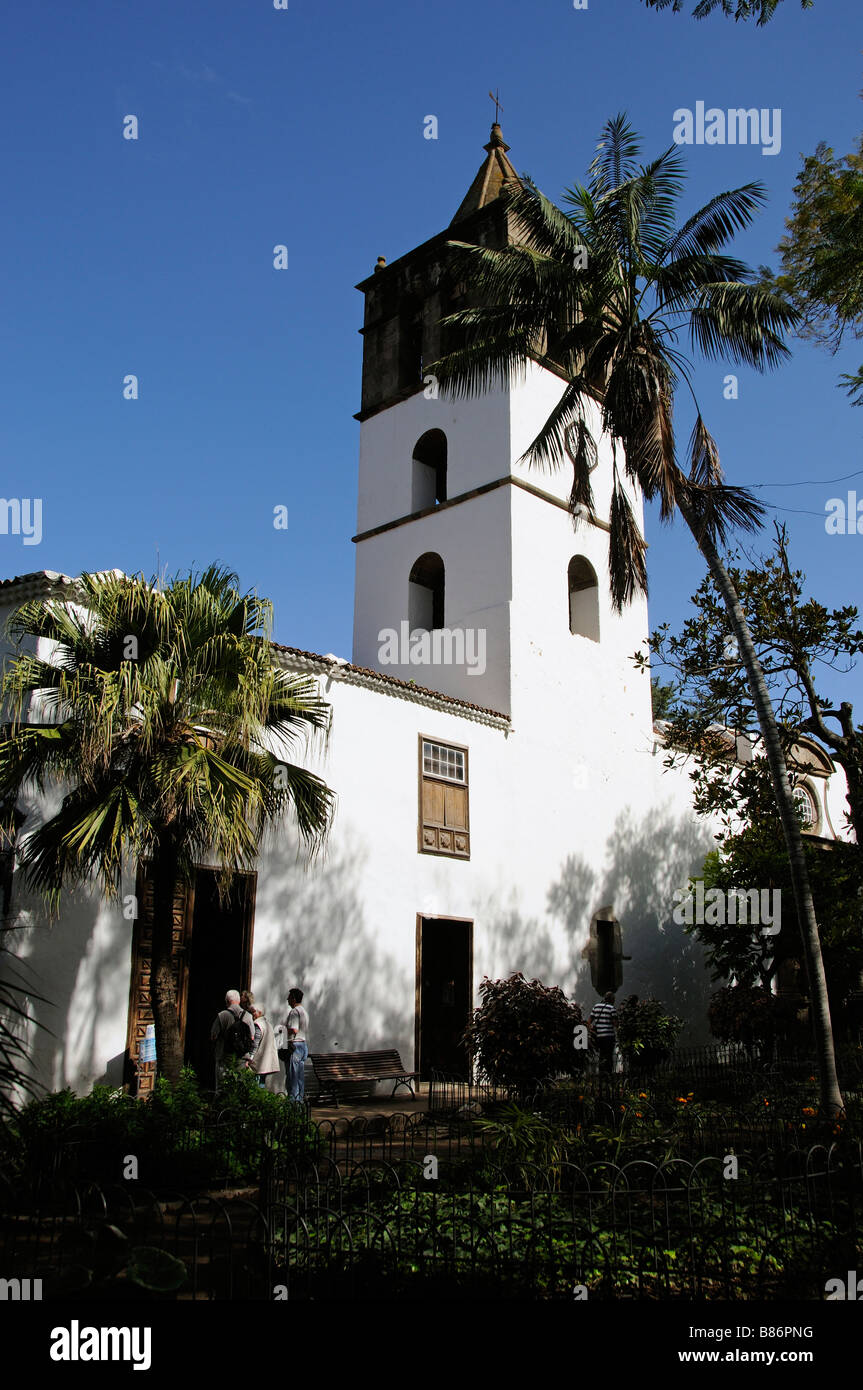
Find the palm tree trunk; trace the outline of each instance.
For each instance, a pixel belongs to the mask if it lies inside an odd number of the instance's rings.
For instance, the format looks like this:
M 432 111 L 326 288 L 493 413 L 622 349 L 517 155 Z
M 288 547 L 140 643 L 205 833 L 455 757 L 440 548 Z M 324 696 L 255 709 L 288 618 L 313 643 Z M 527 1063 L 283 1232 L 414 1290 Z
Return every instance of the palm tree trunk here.
M 151 968 L 151 1005 L 154 1018 L 158 1074 L 174 1086 L 179 1080 L 183 1062 L 183 1050 L 180 1037 L 175 985 L 172 967 L 175 893 L 177 877 L 177 849 L 169 836 L 159 844 L 154 863 L 154 911 Z
M 712 540 L 705 533 L 688 502 L 679 499 L 680 510 L 696 541 L 725 604 L 745 669 L 762 736 L 788 853 L 791 878 L 804 953 L 819 1076 L 822 1113 L 833 1115 L 845 1108 L 837 1076 L 830 1012 L 820 940 L 800 827 L 795 809 L 774 711 L 763 673 L 740 601 L 727 570 Z

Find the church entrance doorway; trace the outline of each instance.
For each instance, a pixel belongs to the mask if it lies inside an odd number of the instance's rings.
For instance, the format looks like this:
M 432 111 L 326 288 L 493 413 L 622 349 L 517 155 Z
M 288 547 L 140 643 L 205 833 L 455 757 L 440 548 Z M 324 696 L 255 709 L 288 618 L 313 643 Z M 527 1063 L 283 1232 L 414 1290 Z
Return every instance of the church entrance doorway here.
M 227 989 L 250 989 L 255 875 L 234 875 L 227 901 L 219 902 L 217 872 L 210 869 L 197 869 L 195 879 L 191 926 L 186 946 L 186 966 L 188 977 L 185 1029 L 185 1061 L 193 1066 L 202 1085 L 209 1089 L 213 1084 L 213 1054 L 209 1033 L 216 1014 L 223 1006 Z
M 433 1070 L 464 1077 L 468 1075 L 469 1064 L 467 1050 L 460 1040 L 469 1021 L 472 996 L 472 921 L 442 917 L 427 917 L 419 915 L 417 921 L 417 976 L 416 1043 L 417 1068 L 423 1080 L 429 1080 Z
M 234 874 L 226 900 L 220 903 L 217 870 L 198 867 L 191 886 L 178 885 L 174 901 L 173 961 L 181 1040 L 184 1046 L 184 1061 L 193 1066 L 203 1087 L 213 1087 L 213 1057 L 209 1034 L 215 1014 L 224 1006 L 225 992 L 232 987 L 241 990 L 250 986 L 256 874 Z M 128 1040 L 130 1070 L 137 1068 L 137 1094 L 142 1097 L 151 1093 L 155 1078 L 155 1062 L 145 1060 L 147 1027 L 153 1023 L 149 992 L 153 913 L 153 880 L 148 866 L 143 866 L 138 874 L 137 891 L 138 912 L 133 937 L 132 969 Z

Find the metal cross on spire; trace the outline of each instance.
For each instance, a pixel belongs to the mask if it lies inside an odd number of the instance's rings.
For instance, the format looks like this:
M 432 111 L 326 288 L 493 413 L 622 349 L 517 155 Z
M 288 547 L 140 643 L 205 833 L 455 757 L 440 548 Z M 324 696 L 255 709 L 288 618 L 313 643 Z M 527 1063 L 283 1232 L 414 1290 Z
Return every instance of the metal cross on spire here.
M 496 89 L 494 93 L 489 92 L 489 96 L 492 101 L 494 101 L 496 110 L 495 119 L 495 123 L 499 125 L 499 112 L 504 109 L 499 100 L 499 89 Z

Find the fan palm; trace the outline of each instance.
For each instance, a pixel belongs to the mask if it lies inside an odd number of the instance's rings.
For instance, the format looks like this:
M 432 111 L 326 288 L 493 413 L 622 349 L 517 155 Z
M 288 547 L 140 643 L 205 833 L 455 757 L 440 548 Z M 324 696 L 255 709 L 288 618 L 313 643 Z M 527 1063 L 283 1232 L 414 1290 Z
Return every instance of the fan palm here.
M 523 457 L 543 468 L 572 467 L 571 509 L 575 523 L 595 516 L 590 474 L 597 458 L 597 424 L 610 440 L 613 450 L 609 545 L 611 599 L 617 612 L 647 587 L 645 548 L 624 480 L 658 503 L 663 522 L 680 511 L 708 565 L 727 606 L 760 725 L 787 844 L 808 974 L 824 1109 L 841 1108 L 820 945 L 800 832 L 774 713 L 744 615 L 720 553 L 731 530 L 757 528 L 763 510 L 748 491 L 723 483 L 717 447 L 698 410 L 685 470 L 678 464 L 672 417 L 674 391 L 682 380 L 691 392 L 690 363 L 677 345 L 682 332 L 706 359 L 724 358 L 760 369 L 776 366 L 788 353 L 781 334 L 795 322 L 795 311 L 782 296 L 757 283 L 745 264 L 722 252 L 736 231 L 746 227 L 766 195 L 754 182 L 716 196 L 677 228 L 675 214 L 685 175 L 679 149 L 673 147 L 648 164 L 641 164 L 639 140 L 622 114 L 606 124 L 586 184 L 565 194 L 566 212 L 551 204 L 527 178 L 518 190 L 504 192 L 516 238 L 500 250 L 451 241 L 454 277 L 470 285 L 473 304 L 442 321 L 456 336 L 457 347 L 429 368 L 448 395 L 469 396 L 508 382 L 512 372 L 539 360 L 567 381 L 559 400 Z
M 58 785 L 65 792 L 59 810 L 21 841 L 17 859 L 26 882 L 57 904 L 63 884 L 97 878 L 108 896 L 117 896 L 125 863 L 151 861 L 154 883 L 151 996 L 160 1071 L 170 1082 L 178 1079 L 183 1059 L 172 965 L 173 900 L 178 883 L 190 881 L 196 862 L 217 862 L 225 892 L 232 873 L 253 866 L 264 829 L 281 825 L 291 809 L 304 842 L 319 845 L 330 819 L 334 796 L 321 779 L 288 759 L 306 734 L 328 728 L 330 710 L 312 679 L 290 675 L 279 666 L 268 639 L 272 605 L 252 594 L 240 595 L 236 575 L 215 566 L 201 574 L 178 577 L 164 588 L 139 576 L 83 574 L 73 596 L 28 601 L 11 616 L 7 629 L 14 640 L 47 639 L 48 655 L 21 652 L 7 670 L 2 687 L 11 719 L 0 736 L 0 804 L 11 809 L 20 795 Z

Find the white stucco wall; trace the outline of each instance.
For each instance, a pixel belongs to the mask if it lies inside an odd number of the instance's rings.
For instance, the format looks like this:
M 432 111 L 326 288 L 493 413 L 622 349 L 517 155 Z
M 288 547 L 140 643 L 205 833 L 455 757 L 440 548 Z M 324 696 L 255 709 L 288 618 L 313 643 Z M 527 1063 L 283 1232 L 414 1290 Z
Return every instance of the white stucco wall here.
M 414 1053 L 416 915 L 462 917 L 474 921 L 474 982 L 519 970 L 560 986 L 589 1006 L 596 1000 L 583 952 L 593 912 L 611 904 L 623 925 L 624 951 L 634 958 L 625 967 L 624 990 L 690 1002 L 692 1016 L 701 1018 L 708 985 L 695 948 L 680 928 L 662 928 L 670 914 L 674 891 L 701 863 L 711 840 L 680 802 L 681 780 L 664 776 L 649 748 L 620 750 L 611 765 L 601 765 L 602 749 L 575 727 L 556 732 L 531 723 L 507 732 L 450 712 L 347 683 L 336 675 L 324 689 L 335 713 L 328 753 L 316 765 L 339 796 L 338 811 L 327 850 L 313 871 L 274 845 L 265 849 L 259 879 L 254 942 L 254 989 L 261 998 L 282 1001 L 292 983 L 305 988 L 317 1049 L 398 1046 L 405 1060 Z M 470 862 L 417 853 L 418 734 L 470 748 Z
M 707 1041 L 705 1008 L 711 987 L 697 945 L 671 920 L 675 894 L 713 846 L 710 826 L 691 815 L 687 771 L 663 771 L 664 749 L 638 724 L 627 703 L 609 698 L 598 669 L 570 688 L 537 657 L 533 706 L 526 695 L 510 728 L 495 727 L 417 693 L 376 687 L 345 668 L 311 663 L 334 710 L 329 745 L 307 758 L 338 794 L 337 811 L 329 842 L 309 866 L 290 827 L 264 844 L 258 872 L 252 985 L 273 1018 L 279 1018 L 288 988 L 299 983 L 306 993 L 314 1049 L 396 1046 L 413 1066 L 417 914 L 472 919 L 474 924 L 474 990 L 485 973 L 496 978 L 516 970 L 560 986 L 587 1007 L 595 1000 L 584 950 L 593 913 L 610 906 L 621 924 L 624 956 L 622 993 L 655 994 L 688 1020 L 681 1042 Z M 59 920 L 50 924 L 40 903 L 15 895 L 17 929 L 12 935 L 33 989 L 49 1001 L 31 1006 L 41 1024 L 29 1040 L 37 1073 L 46 1084 L 85 1090 L 94 1080 L 119 1084 L 126 1033 L 132 924 L 95 894 L 65 895 Z M 471 856 L 468 862 L 418 853 L 419 735 L 469 748 Z

